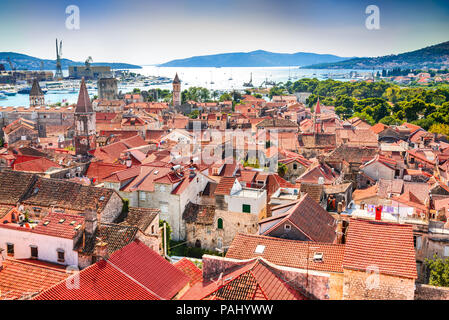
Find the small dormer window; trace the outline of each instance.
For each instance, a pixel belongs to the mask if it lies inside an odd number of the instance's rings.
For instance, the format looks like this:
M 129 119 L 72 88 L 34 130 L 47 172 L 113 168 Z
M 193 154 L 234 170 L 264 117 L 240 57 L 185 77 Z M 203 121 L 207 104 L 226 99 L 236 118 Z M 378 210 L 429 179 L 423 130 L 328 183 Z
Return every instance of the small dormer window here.
M 288 224 L 284 225 L 285 232 L 286 231 L 290 231 L 291 229 L 291 225 L 289 224 Z
M 256 250 L 255 248 L 255 253 L 262 254 L 263 254 L 264 250 L 265 250 L 265 246 L 263 245 L 257 245 Z

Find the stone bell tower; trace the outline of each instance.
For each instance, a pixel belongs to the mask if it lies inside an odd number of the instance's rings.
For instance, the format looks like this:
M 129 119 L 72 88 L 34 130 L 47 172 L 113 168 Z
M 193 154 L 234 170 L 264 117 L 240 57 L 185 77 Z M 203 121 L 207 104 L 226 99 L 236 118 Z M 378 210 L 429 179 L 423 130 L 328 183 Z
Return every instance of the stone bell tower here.
M 74 115 L 75 121 L 75 138 L 74 136 L 75 151 L 76 155 L 88 155 L 88 151 L 96 148 L 96 116 L 91 103 L 85 83 L 84 78 L 82 78 L 78 99 Z
M 38 78 L 34 78 L 31 90 L 29 95 L 30 107 L 43 106 L 45 105 L 44 93 L 40 87 L 39 83 L 37 79 Z
M 181 104 L 181 82 L 179 78 L 177 72 L 173 81 L 173 91 L 172 95 L 173 101 L 173 106 L 180 106 Z

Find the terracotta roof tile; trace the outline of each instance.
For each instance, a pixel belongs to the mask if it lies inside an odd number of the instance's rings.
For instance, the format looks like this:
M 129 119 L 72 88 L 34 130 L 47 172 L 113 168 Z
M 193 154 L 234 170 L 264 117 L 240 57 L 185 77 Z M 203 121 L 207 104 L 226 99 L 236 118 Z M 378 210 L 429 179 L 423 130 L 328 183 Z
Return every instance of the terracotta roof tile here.
M 188 284 L 189 278 L 179 270 L 155 252 L 138 240 L 136 240 L 123 248 L 113 253 L 108 260 L 102 260 L 84 269 L 78 274 L 80 283 L 79 289 L 68 289 L 64 281 L 43 292 L 34 299 L 39 300 L 152 300 L 171 299 Z
M 270 235 L 271 232 L 282 226 L 284 222 L 288 221 L 301 231 L 302 233 L 312 241 L 329 243 L 333 243 L 336 239 L 335 224 L 335 219 L 315 201 L 309 196 L 306 194 L 300 198 L 302 199 L 297 200 L 295 205 L 290 208 L 285 214 L 285 216 L 281 215 L 279 217 L 279 222 L 274 225 L 265 231 L 262 235 Z M 262 219 L 259 224 L 265 222 Z M 275 206 L 272 210 L 276 210 Z M 276 218 L 275 216 L 270 218 Z
M 1 294 L 0 299 L 16 299 L 27 298 L 49 288 L 63 280 L 70 275 L 65 272 L 67 271 L 51 267 L 51 263 L 46 266 L 20 260 L 7 258 L 3 263 L 3 269 L 0 270 L 0 290 Z
M 195 284 L 181 299 L 185 300 L 189 299 L 210 300 L 305 300 L 306 298 L 302 293 L 296 290 L 283 279 L 278 276 L 275 269 L 262 260 L 257 259 L 254 261 L 250 261 L 240 266 L 235 270 L 234 268 L 228 271 L 223 275 L 224 283 L 220 281 L 216 282 L 211 281 Z
M 320 271 L 336 272 L 343 273 L 343 263 L 344 249 L 345 245 L 341 244 L 334 244 L 305 241 L 290 240 L 264 236 L 260 235 L 238 234 L 234 239 L 229 249 L 226 254 L 226 257 L 235 259 L 244 260 L 257 257 L 261 257 L 276 265 L 302 269 L 308 269 Z M 323 260 L 319 262 L 314 260 L 314 255 L 317 251 L 323 253 Z M 264 246 L 263 253 L 256 253 L 257 246 Z
M 193 262 L 188 259 L 184 257 L 180 260 L 178 262 L 174 263 L 174 266 L 180 270 L 190 278 L 190 286 L 192 286 L 199 282 L 203 282 L 202 272 Z
M 62 213 L 54 213 L 48 213 L 45 218 L 40 221 L 39 224 L 34 227 L 33 232 L 36 233 L 56 237 L 72 239 L 78 234 L 82 231 L 85 219 L 83 216 L 66 214 Z
M 349 225 L 347 233 L 345 253 L 343 264 L 343 268 L 358 270 L 365 272 L 368 267 L 375 266 L 378 268 L 380 273 L 385 274 L 415 279 L 417 278 L 417 274 L 414 245 L 413 240 L 413 227 L 410 225 L 386 223 L 375 221 L 359 220 L 351 219 Z
M 215 194 L 218 195 L 229 195 L 236 179 L 235 177 L 228 177 L 224 176 L 226 177 L 222 177 L 215 190 Z

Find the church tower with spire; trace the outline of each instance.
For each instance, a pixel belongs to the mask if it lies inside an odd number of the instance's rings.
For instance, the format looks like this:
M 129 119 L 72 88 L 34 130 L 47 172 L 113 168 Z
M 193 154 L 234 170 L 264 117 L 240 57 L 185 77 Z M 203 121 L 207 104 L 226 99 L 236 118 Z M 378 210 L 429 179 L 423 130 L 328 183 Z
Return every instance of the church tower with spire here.
M 45 101 L 44 94 L 41 88 L 37 79 L 38 78 L 34 78 L 31 90 L 29 95 L 30 107 L 44 106 L 45 105 Z
M 173 106 L 180 106 L 181 104 L 181 82 L 179 78 L 177 72 L 173 81 L 173 85 L 172 102 Z
M 91 103 L 85 83 L 84 78 L 82 78 L 78 99 L 74 115 L 75 121 L 75 138 L 74 136 L 75 151 L 76 155 L 81 155 L 83 156 L 88 155 L 88 151 L 96 148 L 96 116 Z

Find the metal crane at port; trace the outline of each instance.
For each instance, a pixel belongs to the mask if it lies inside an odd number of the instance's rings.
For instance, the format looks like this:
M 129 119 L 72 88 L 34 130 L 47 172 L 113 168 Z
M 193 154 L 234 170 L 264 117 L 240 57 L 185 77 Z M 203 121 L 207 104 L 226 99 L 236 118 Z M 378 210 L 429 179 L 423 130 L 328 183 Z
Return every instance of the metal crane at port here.
M 16 77 L 15 70 L 16 72 L 16 67 L 14 67 L 12 62 L 10 58 L 11 57 L 7 57 L 7 60 L 9 64 L 11 69 L 12 83 L 15 83 L 16 81 Z
M 85 61 L 85 63 L 86 71 L 90 70 L 91 62 L 92 64 L 93 60 L 91 56 L 89 56 Z
M 10 57 L 7 57 L 7 60 L 9 64 L 12 71 L 15 71 L 16 69 L 13 65 L 11 60 Z
M 60 41 L 59 46 L 59 51 L 58 48 L 58 41 L 56 38 L 56 58 L 57 56 L 56 63 L 56 70 L 54 78 L 57 80 L 62 80 L 63 78 L 61 63 L 62 49 L 62 40 Z
M 243 87 L 253 87 L 252 80 L 252 73 L 250 73 L 250 81 L 243 84 Z

